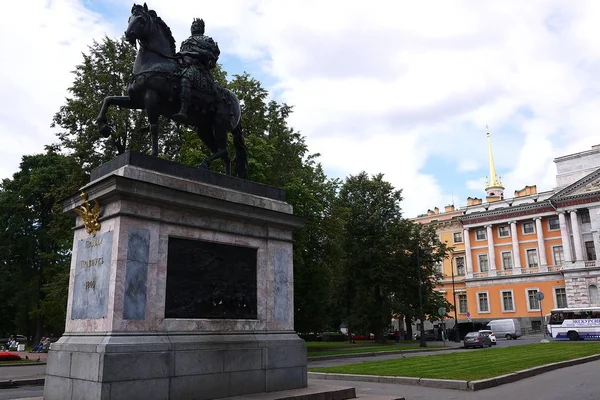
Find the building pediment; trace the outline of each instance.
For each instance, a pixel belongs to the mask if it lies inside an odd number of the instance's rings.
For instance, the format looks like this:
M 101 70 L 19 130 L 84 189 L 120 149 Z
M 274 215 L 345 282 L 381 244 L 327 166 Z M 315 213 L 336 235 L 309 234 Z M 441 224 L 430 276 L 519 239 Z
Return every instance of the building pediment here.
M 576 198 L 595 197 L 600 196 L 600 169 L 599 169 L 584 177 L 572 184 L 562 189 L 553 195 L 550 199 L 553 202 L 559 202 L 564 200 L 568 200 Z

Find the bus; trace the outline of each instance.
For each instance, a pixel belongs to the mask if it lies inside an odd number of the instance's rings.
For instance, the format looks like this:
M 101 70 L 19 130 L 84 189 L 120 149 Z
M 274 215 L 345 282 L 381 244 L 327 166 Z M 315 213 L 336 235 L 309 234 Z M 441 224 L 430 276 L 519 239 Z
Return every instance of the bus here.
M 547 331 L 550 337 L 558 339 L 581 340 L 588 338 L 600 338 L 600 307 L 585 307 L 581 308 L 561 308 L 551 310 L 550 314 L 547 320 Z

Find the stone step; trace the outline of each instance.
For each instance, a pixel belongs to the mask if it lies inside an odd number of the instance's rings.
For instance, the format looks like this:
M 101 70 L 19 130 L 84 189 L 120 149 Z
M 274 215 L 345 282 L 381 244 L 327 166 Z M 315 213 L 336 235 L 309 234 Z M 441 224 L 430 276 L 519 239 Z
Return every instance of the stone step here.
M 362 400 L 405 400 L 405 398 L 403 397 L 392 396 L 386 395 L 372 395 L 367 394 L 363 395 L 358 395 L 357 399 Z
M 356 393 L 355 388 L 331 385 L 327 384 L 310 382 L 307 388 L 288 390 L 275 392 L 251 394 L 220 399 L 221 400 L 343 400 L 356 398 Z M 384 400 L 392 400 L 389 397 Z M 385 399 L 376 399 L 383 400 Z

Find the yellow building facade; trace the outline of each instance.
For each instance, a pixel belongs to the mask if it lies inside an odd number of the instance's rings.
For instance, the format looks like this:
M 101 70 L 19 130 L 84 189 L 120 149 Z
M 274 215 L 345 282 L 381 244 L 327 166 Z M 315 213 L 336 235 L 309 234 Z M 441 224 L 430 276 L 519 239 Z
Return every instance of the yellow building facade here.
M 554 159 L 557 167 L 557 186 L 552 190 L 538 193 L 536 186 L 528 186 L 514 193 L 514 197 L 505 199 L 503 186 L 496 173 L 490 144 L 489 150 L 490 168 L 485 199 L 467 198 L 467 206 L 456 209 L 448 205 L 442 213 L 436 208 L 414 219 L 418 223 L 434 224 L 441 240 L 453 248 L 451 254 L 439 268 L 444 277 L 437 290 L 444 294 L 449 303 L 455 305 L 458 321 L 486 322 L 492 319 L 518 318 L 525 331 L 540 329 L 542 315 L 558 307 L 600 306 L 599 288 L 600 266 L 596 260 L 600 259 L 600 146 L 594 146 L 591 150 Z M 543 301 L 538 301 L 536 295 L 539 291 L 545 295 Z

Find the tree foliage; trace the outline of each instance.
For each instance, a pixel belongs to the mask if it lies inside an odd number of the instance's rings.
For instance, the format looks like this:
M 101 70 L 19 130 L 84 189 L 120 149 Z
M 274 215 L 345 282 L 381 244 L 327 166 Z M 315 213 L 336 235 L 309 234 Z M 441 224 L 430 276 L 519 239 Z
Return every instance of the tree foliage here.
M 17 330 L 22 333 L 42 335 L 44 327 L 54 333 L 62 333 L 66 308 L 66 292 L 64 284 L 68 281 L 73 218 L 62 213 L 60 200 L 77 190 L 84 182 L 86 176 L 73 158 L 59 154 L 55 147 L 47 147 L 47 153 L 23 157 L 19 171 L 10 179 L 4 179 L 0 187 L 0 264 L 2 279 L 0 279 L 0 292 L 7 301 L 3 306 L 0 331 Z

